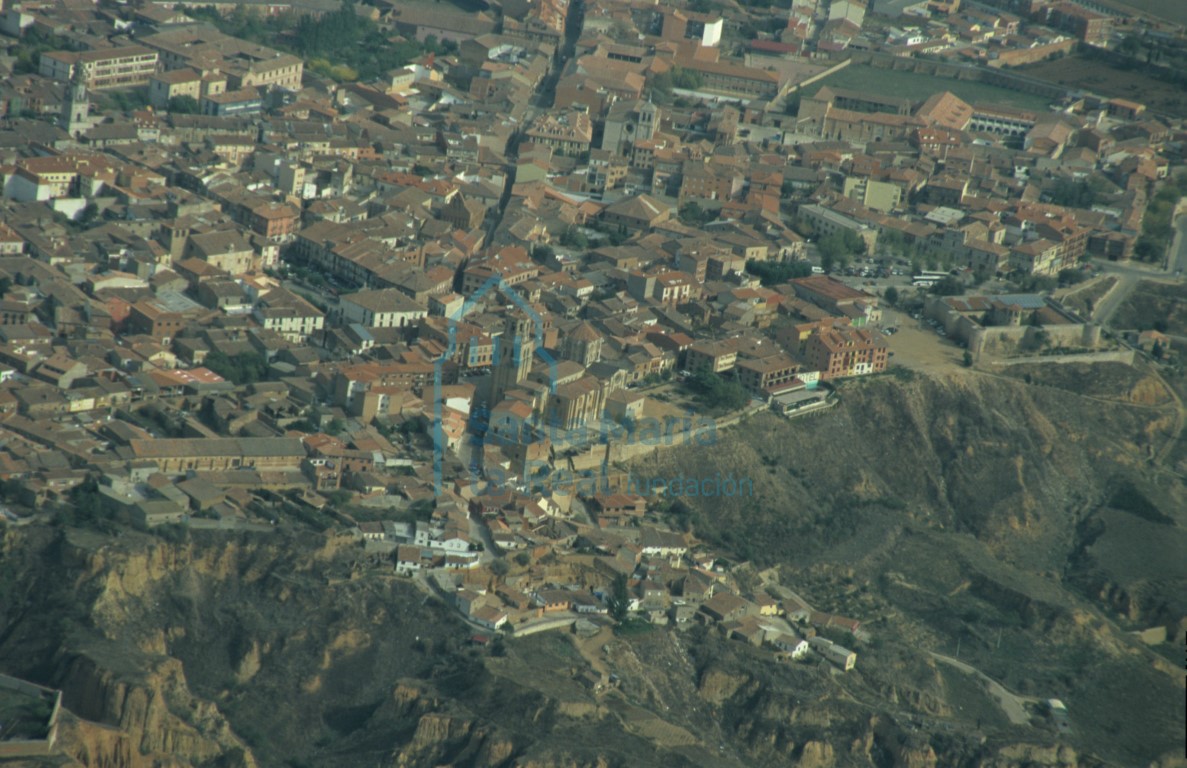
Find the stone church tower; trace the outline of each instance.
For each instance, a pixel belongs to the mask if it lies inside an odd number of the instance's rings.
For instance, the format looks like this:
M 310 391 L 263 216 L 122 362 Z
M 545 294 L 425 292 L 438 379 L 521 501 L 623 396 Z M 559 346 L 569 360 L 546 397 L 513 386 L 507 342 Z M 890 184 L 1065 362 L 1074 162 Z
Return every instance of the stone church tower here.
M 60 118 L 61 127 L 72 137 L 76 137 L 89 127 L 89 102 L 82 62 L 76 62 L 74 66 L 71 81 L 67 89 L 66 97 L 63 102 Z
M 533 321 L 525 312 L 513 312 L 507 318 L 503 334 L 498 340 L 498 349 L 491 382 L 490 402 L 492 407 L 503 400 L 507 392 L 526 380 L 531 370 L 535 348 Z

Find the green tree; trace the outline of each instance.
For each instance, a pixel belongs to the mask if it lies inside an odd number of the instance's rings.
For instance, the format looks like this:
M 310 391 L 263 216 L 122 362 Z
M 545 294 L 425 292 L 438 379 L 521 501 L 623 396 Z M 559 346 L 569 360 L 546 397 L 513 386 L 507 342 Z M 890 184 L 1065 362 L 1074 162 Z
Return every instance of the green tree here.
M 510 569 L 508 562 L 502 558 L 497 558 L 490 563 L 490 570 L 495 576 L 500 577 L 506 576 Z
M 703 84 L 701 76 L 696 72 L 683 69 L 679 67 L 674 67 L 672 71 L 672 81 L 674 87 L 691 90 L 699 89 Z
M 749 395 L 743 387 L 735 381 L 728 380 L 717 374 L 707 371 L 700 371 L 692 376 L 688 381 L 689 385 L 706 406 L 725 410 L 739 410 L 748 404 L 750 399 Z
M 79 225 L 84 227 L 88 226 L 95 221 L 99 214 L 98 206 L 92 201 L 87 203 L 79 214 L 77 221 Z
M 563 246 L 585 250 L 589 244 L 587 237 L 576 227 L 569 224 L 562 233 L 560 238 L 560 242 Z
M 1051 200 L 1053 204 L 1079 208 L 1089 208 L 1099 200 L 1103 191 L 1101 181 L 1093 177 L 1081 180 L 1076 180 L 1066 177 L 1060 177 L 1050 191 Z
M 696 202 L 689 202 L 679 207 L 678 215 L 682 223 L 692 226 L 701 226 L 716 219 L 717 217 L 717 212 L 706 209 Z
M 973 363 L 973 357 L 970 351 L 964 350 L 962 357 L 962 362 L 965 367 L 972 367 Z
M 842 268 L 851 262 L 853 255 L 865 252 L 865 241 L 854 232 L 846 230 L 842 232 L 836 232 L 821 239 L 817 244 L 817 249 L 820 254 L 823 268 L 830 272 L 835 268 Z
M 808 261 L 802 260 L 783 262 L 765 262 L 754 260 L 748 260 L 745 270 L 750 274 L 759 278 L 763 286 L 768 286 L 782 284 L 792 279 L 805 277 L 811 275 L 811 266 Z
M 207 355 L 204 361 L 204 366 L 237 385 L 257 382 L 265 379 L 268 367 L 267 360 L 263 355 L 253 352 L 245 352 L 229 356 L 218 349 Z
M 891 286 L 885 290 L 884 295 L 885 300 L 890 306 L 894 306 L 898 303 L 899 297 L 899 292 L 895 287 Z
M 625 574 L 619 573 L 614 579 L 608 601 L 608 608 L 610 616 L 617 622 L 622 622 L 628 617 L 630 600 L 627 578 Z
M 194 97 L 187 95 L 178 95 L 170 98 L 167 105 L 167 111 L 176 114 L 197 114 L 199 110 L 199 103 Z
M 947 276 L 936 282 L 929 290 L 933 295 L 946 296 L 961 295 L 964 291 L 964 284 L 958 279 L 952 276 Z
M 877 242 L 882 249 L 896 256 L 902 256 L 906 250 L 906 243 L 903 234 L 897 230 L 892 229 L 888 229 L 879 235 Z

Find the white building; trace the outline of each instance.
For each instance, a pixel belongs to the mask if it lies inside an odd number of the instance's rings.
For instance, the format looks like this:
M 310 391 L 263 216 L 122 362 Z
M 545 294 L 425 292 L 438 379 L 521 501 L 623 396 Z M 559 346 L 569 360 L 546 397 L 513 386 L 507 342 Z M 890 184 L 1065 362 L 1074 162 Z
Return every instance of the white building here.
M 846 672 L 854 669 L 856 658 L 855 653 L 821 636 L 817 636 L 807 639 L 811 648 L 826 659 Z
M 428 314 L 428 310 L 397 289 L 379 289 L 362 291 L 341 297 L 338 312 L 343 323 L 358 323 L 368 328 L 403 328 L 415 325 Z
M 773 646 L 790 655 L 792 659 L 797 660 L 804 658 L 810 650 L 810 646 L 806 640 L 794 634 L 782 632 L 775 635 L 771 642 Z
M 324 327 L 325 318 L 322 312 L 305 299 L 282 289 L 275 289 L 262 296 L 253 314 L 264 329 L 276 331 L 289 341 L 299 343 L 307 341 L 309 337 Z

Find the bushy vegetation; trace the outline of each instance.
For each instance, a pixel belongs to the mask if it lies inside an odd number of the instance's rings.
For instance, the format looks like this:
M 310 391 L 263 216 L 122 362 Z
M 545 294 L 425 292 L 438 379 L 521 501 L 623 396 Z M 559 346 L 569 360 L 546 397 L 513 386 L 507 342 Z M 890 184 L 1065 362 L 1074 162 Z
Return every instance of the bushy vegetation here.
M 701 87 L 702 79 L 698 73 L 673 67 L 670 71 L 658 74 L 651 77 L 648 82 L 648 91 L 653 101 L 660 104 L 668 104 L 672 102 L 673 89 L 677 88 L 691 90 L 695 90 Z
M 678 215 L 681 222 L 690 226 L 702 226 L 716 219 L 719 212 L 710 209 L 706 209 L 696 202 L 689 202 L 679 207 Z
M 50 33 L 44 33 L 35 28 L 28 28 L 23 33 L 18 44 L 9 49 L 14 59 L 13 66 L 13 74 L 28 74 L 35 73 L 39 70 L 40 57 L 42 53 L 59 50 L 80 50 L 80 45 L 68 38 L 61 37 Z
M 336 80 L 372 80 L 400 67 L 429 52 L 448 53 L 456 48 L 451 42 L 439 43 L 432 37 L 421 43 L 415 40 L 392 39 L 372 21 L 357 13 L 353 0 L 345 0 L 338 10 L 318 17 L 308 14 L 285 13 L 264 18 L 240 4 L 230 15 L 223 16 L 210 6 L 186 9 L 186 13 L 194 18 L 211 22 L 221 31 L 227 34 L 291 52 L 307 59 L 311 70 Z
M 815 244 L 821 259 L 821 265 L 826 272 L 831 272 L 835 269 L 843 268 L 850 263 L 855 255 L 866 253 L 866 243 L 858 234 L 852 231 L 846 230 L 836 232 L 822 238 Z M 796 229 L 806 236 L 810 237 L 816 235 L 815 228 L 809 223 L 801 219 L 796 222 Z
M 1153 262 L 1161 260 L 1165 255 L 1174 235 L 1173 219 L 1174 211 L 1181 197 L 1187 194 L 1187 173 L 1180 173 L 1162 187 L 1149 202 L 1143 219 L 1142 232 L 1135 246 L 1134 254 L 1139 260 Z
M 1077 180 L 1067 177 L 1060 177 L 1049 193 L 1051 197 L 1051 202 L 1057 205 L 1079 208 L 1089 208 L 1094 204 L 1100 201 L 1105 191 L 1105 182 L 1097 177 L 1091 177 L 1081 180 Z
M 748 260 L 746 267 L 746 272 L 759 278 L 763 286 L 779 285 L 792 279 L 806 277 L 812 274 L 810 262 L 804 261 L 774 262 L 763 262 L 755 260 Z
M 709 408 L 728 411 L 741 409 L 749 403 L 750 397 L 746 390 L 738 383 L 727 379 L 715 373 L 702 371 L 692 376 L 687 382 L 696 395 L 699 401 Z
M 585 250 L 589 245 L 588 238 L 575 226 L 569 225 L 562 233 L 560 237 L 560 244 L 567 247 Z
M 168 112 L 175 114 L 197 114 L 199 110 L 199 102 L 191 96 L 185 95 L 170 97 L 167 107 Z
M 207 368 L 237 385 L 257 382 L 266 379 L 268 365 L 265 357 L 258 353 L 249 353 L 245 352 L 230 356 L 220 351 L 215 351 L 206 356 L 203 364 Z
M 929 290 L 933 295 L 942 296 L 953 296 L 962 294 L 965 287 L 962 281 L 952 276 L 946 276 L 931 286 Z

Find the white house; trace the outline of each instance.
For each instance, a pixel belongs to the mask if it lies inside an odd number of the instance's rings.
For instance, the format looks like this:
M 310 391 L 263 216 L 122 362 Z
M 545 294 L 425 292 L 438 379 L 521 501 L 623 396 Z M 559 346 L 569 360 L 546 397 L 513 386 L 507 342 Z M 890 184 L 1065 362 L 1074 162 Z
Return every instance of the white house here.
M 507 612 L 501 609 L 490 606 L 483 606 L 473 611 L 470 615 L 471 620 L 486 628 L 496 630 L 506 624 L 509 618 Z
M 411 545 L 402 545 L 397 548 L 396 561 L 396 573 L 399 575 L 412 575 L 420 570 L 425 559 L 425 553 L 421 548 Z M 429 556 L 431 560 L 431 552 Z
M 782 651 L 789 654 L 792 659 L 798 660 L 804 658 L 811 649 L 807 641 L 797 635 L 789 633 L 781 632 L 773 636 L 770 641 L 773 646 Z
M 342 323 L 358 323 L 367 328 L 403 328 L 416 325 L 420 319 L 428 315 L 427 307 L 422 306 L 398 289 L 389 289 L 367 290 L 341 296 L 338 311 Z
M 670 558 L 684 556 L 688 551 L 688 545 L 684 536 L 677 533 L 648 528 L 643 528 L 639 541 L 643 554 Z
M 374 540 L 379 541 L 385 538 L 383 526 L 382 522 L 363 522 L 358 524 L 358 529 L 364 540 Z
M 324 327 L 324 314 L 308 301 L 286 290 L 277 288 L 262 296 L 254 312 L 255 319 L 266 329 L 276 331 L 289 341 L 301 344 L 316 332 Z
M 457 534 L 448 534 L 449 538 L 438 539 L 434 539 L 429 542 L 429 546 L 435 549 L 440 549 L 444 550 L 448 553 L 461 553 L 468 552 L 470 547 L 469 540 Z

